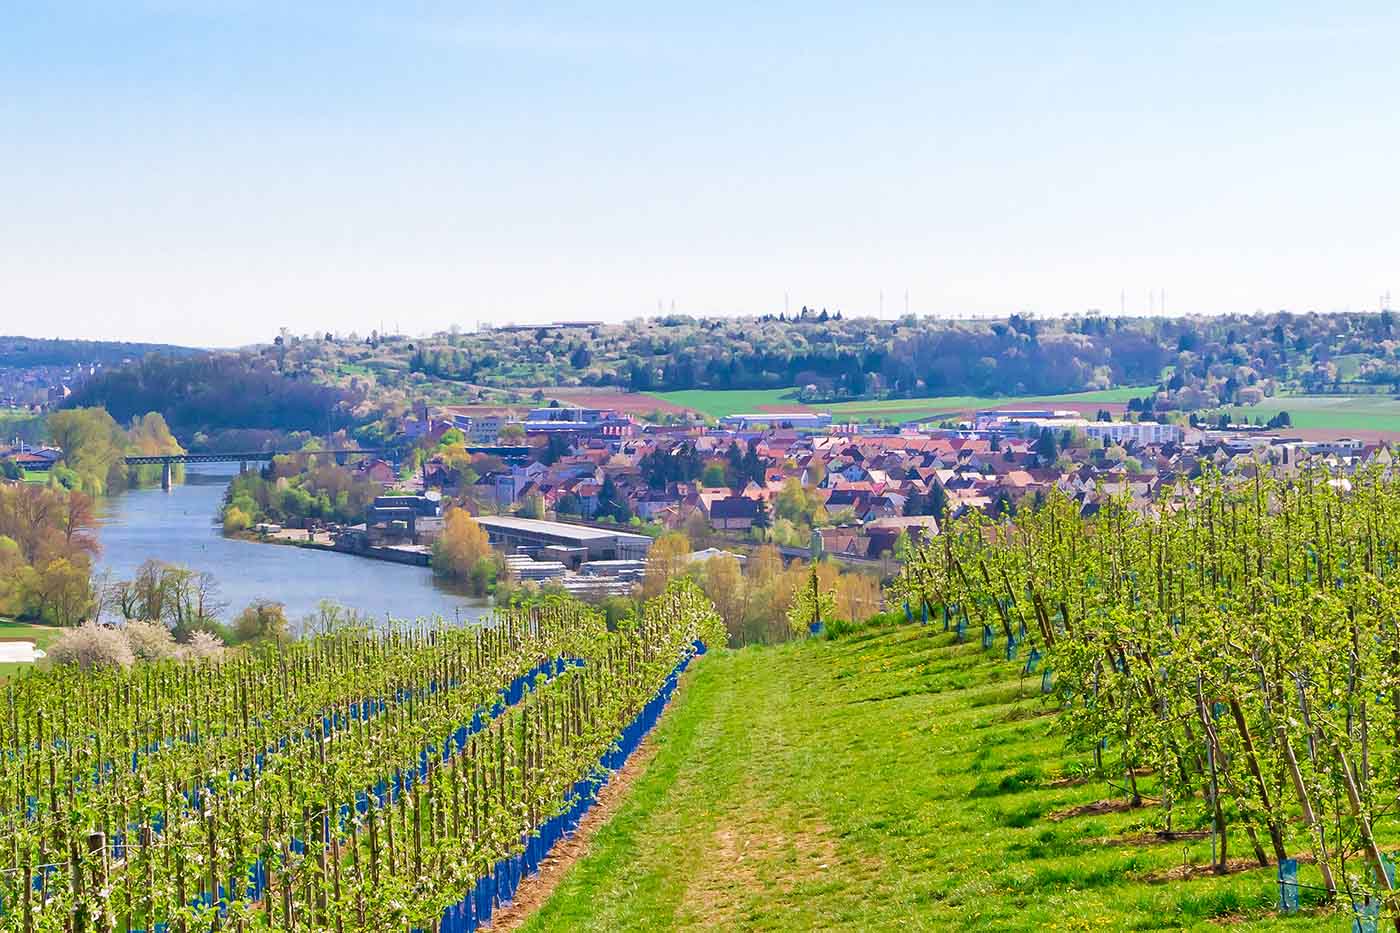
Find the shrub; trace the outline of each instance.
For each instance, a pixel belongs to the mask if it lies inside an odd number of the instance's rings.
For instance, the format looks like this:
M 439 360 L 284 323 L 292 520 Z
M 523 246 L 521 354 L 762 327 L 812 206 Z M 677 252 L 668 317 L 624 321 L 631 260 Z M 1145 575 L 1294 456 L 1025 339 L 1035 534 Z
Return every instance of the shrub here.
M 264 640 L 281 641 L 287 639 L 288 627 L 284 606 L 280 603 L 268 600 L 257 600 L 242 611 L 236 618 L 233 624 L 233 638 L 239 643 Z
M 204 631 L 195 631 L 188 642 L 179 646 L 176 651 L 176 657 L 183 661 L 212 660 L 219 660 L 224 654 L 226 650 L 224 643 L 214 634 Z
M 89 622 L 79 627 L 69 630 L 48 649 L 47 656 L 57 664 L 75 664 L 84 669 L 100 667 L 130 667 L 136 658 L 125 636 L 115 629 Z
M 144 661 L 162 660 L 173 656 L 176 647 L 174 637 L 166 626 L 158 621 L 128 620 L 122 628 L 122 632 L 135 658 Z
M 234 534 L 244 531 L 251 526 L 251 519 L 248 514 L 237 506 L 230 505 L 224 511 L 223 529 L 226 534 Z

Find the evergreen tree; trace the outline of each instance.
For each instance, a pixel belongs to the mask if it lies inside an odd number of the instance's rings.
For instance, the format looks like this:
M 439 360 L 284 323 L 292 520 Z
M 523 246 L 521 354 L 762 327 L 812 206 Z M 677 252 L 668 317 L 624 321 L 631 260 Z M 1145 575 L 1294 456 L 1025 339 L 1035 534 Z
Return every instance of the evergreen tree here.
M 744 456 L 736 441 L 732 441 L 726 452 L 727 470 L 727 478 L 730 486 L 739 486 L 743 484 L 745 474 L 744 469 Z
M 624 523 L 630 520 L 631 514 L 626 502 L 620 495 L 611 477 L 607 476 L 604 480 L 598 496 L 598 503 L 596 517 L 612 517 L 619 523 Z
M 947 495 L 941 484 L 936 482 L 931 485 L 927 503 L 928 510 L 925 514 L 935 515 L 941 522 L 945 516 L 947 508 Z
M 771 526 L 771 518 L 769 508 L 766 500 L 759 500 L 752 523 L 752 527 L 765 531 Z
M 757 452 L 758 439 L 751 439 L 748 443 L 746 452 L 743 458 L 741 467 L 744 479 L 750 480 L 759 485 L 763 485 L 765 468 L 763 463 Z

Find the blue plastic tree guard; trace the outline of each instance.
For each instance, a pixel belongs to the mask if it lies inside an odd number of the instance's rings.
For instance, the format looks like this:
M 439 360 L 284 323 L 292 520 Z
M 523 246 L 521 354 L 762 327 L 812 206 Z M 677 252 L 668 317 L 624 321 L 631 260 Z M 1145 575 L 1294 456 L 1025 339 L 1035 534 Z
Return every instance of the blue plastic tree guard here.
M 1019 649 L 1019 642 L 1014 638 L 1008 638 L 1005 650 L 1005 654 L 1006 660 L 1011 661 L 1016 659 Z
M 1037 648 L 1033 647 L 1028 654 L 1026 662 L 1023 671 L 1023 675 L 1028 675 L 1034 673 L 1042 657 L 1040 652 Z
M 1386 875 L 1387 884 L 1390 888 L 1394 888 L 1395 882 L 1396 866 L 1395 861 L 1396 855 L 1387 856 L 1385 853 L 1380 853 L 1380 863 Z
M 990 649 L 994 643 L 994 635 L 993 631 L 989 625 L 983 623 L 981 638 L 981 643 L 984 650 Z
M 1042 694 L 1049 694 L 1052 690 L 1052 669 L 1048 666 L 1042 670 L 1041 683 L 1041 690 Z
M 1279 905 L 1279 912 L 1286 914 L 1296 913 L 1299 907 L 1298 864 L 1297 859 L 1287 858 L 1280 861 L 1278 867 Z
M 1381 904 L 1378 898 L 1369 897 L 1359 905 L 1353 905 L 1354 917 L 1351 930 L 1355 933 L 1378 933 L 1378 924 Z
M 906 619 L 906 623 L 912 624 L 913 620 L 912 610 L 909 602 L 905 599 L 903 606 Z
M 601 776 L 580 781 L 572 788 L 569 809 L 542 824 L 535 833 L 525 839 L 525 851 L 496 863 L 490 874 L 479 880 L 460 902 L 444 911 L 439 924 L 439 933 L 470 933 L 489 923 L 494 908 L 511 903 L 521 880 L 538 873 L 540 863 L 558 841 L 576 830 L 581 820 L 596 800 L 598 792 L 614 773 L 621 768 L 655 725 L 674 691 L 679 678 L 693 657 L 705 653 L 704 644 L 696 641 L 694 653 L 683 658 L 668 676 L 661 688 L 623 731 L 614 746 L 599 761 Z
M 381 781 L 375 787 L 358 792 L 355 806 L 361 814 L 367 813 L 371 792 L 382 805 L 391 803 L 428 775 L 428 755 L 441 753 L 444 762 L 456 750 L 463 751 L 470 736 L 483 729 L 509 706 L 518 703 L 527 691 L 533 690 L 537 676 L 553 677 L 571 666 L 583 666 L 582 658 L 561 657 L 542 662 L 516 677 L 499 692 L 492 708 L 478 707 L 469 723 L 443 739 L 441 746 L 431 746 L 421 751 L 417 765 L 396 773 L 392 782 Z M 343 728 L 350 720 L 371 718 L 387 709 L 386 701 L 368 697 L 363 703 L 351 704 L 349 718 L 339 714 L 323 718 L 321 734 L 328 737 L 336 727 Z M 266 893 L 268 880 L 265 863 L 260 858 L 249 869 L 247 891 L 240 896 L 250 900 L 260 899 Z M 190 900 L 190 906 L 198 908 L 216 907 L 220 917 L 226 917 L 231 891 L 221 883 L 216 894 L 205 892 Z M 423 695 L 455 685 L 432 681 L 425 687 L 414 690 L 401 688 L 394 698 L 400 703 L 414 695 Z M 675 681 L 690 659 L 689 654 L 670 676 L 658 696 L 669 696 Z M 264 766 L 265 752 L 257 755 L 253 766 L 243 769 L 243 779 L 249 779 Z M 119 831 L 113 835 L 114 857 L 121 857 L 128 835 Z M 200 788 L 181 792 L 192 809 L 199 806 Z M 43 892 L 47 877 L 54 869 L 48 868 L 35 876 L 36 891 Z M 163 832 L 164 814 L 155 814 L 151 820 L 152 831 L 158 836 Z M 293 853 L 302 854 L 306 848 L 304 840 L 292 838 L 289 847 Z M 153 931 L 134 929 L 129 933 L 167 933 L 168 924 L 156 923 Z M 349 818 L 351 808 L 349 804 L 341 807 L 341 829 Z M 277 743 L 275 751 L 286 747 L 289 739 L 282 737 Z M 145 754 L 154 754 L 161 746 L 154 742 Z M 139 768 L 138 752 L 133 754 L 132 770 Z M 704 654 L 703 644 L 696 642 L 694 654 Z M 304 737 L 310 739 L 317 730 L 309 726 Z M 140 829 L 135 823 L 125 828 L 129 834 Z M 453 928 L 468 932 L 476 926 Z M 186 738 L 197 742 L 197 734 Z M 524 855 L 515 857 L 523 863 Z M 498 864 L 497 873 L 505 870 Z

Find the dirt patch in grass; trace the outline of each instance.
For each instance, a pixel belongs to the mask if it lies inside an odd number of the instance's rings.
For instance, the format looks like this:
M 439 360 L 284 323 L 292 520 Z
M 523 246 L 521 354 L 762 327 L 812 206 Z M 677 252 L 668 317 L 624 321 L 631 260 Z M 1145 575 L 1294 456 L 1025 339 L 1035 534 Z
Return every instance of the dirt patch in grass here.
M 1079 775 L 1072 775 L 1070 776 L 1061 776 L 1046 782 L 1044 786 L 1051 788 L 1058 788 L 1083 785 L 1087 783 L 1091 779 L 1087 776 Z
M 1064 820 L 1083 816 L 1100 815 L 1111 813 L 1126 812 L 1133 809 L 1137 809 L 1154 802 L 1144 798 L 1142 803 L 1135 807 L 1129 799 L 1121 799 L 1103 800 L 1077 806 L 1048 814 L 1046 818 L 1053 822 L 1059 822 Z
M 551 896 L 573 864 L 587 854 L 592 837 L 610 818 L 620 805 L 629 787 L 643 773 L 658 750 L 654 729 L 623 766 L 599 792 L 597 801 L 580 822 L 575 833 L 558 841 L 541 863 L 538 875 L 521 881 L 512 903 L 493 913 L 490 929 L 498 933 L 518 929 Z M 688 678 L 683 676 L 672 699 L 663 712 L 663 720 L 673 706 L 675 697 L 683 690 Z
M 1098 847 L 1153 845 L 1209 837 L 1209 831 L 1200 831 L 1176 832 L 1159 831 L 1152 833 L 1141 833 L 1118 836 L 1098 837 L 1081 840 L 1085 846 Z
M 751 809 L 725 820 L 712 834 L 707 866 L 687 887 L 682 900 L 704 928 L 731 929 L 742 926 L 744 895 L 752 895 L 768 900 L 792 896 L 800 884 L 819 878 L 831 869 L 848 873 L 851 866 L 842 862 L 831 828 L 818 818 L 800 818 L 788 811 Z
M 1148 883 L 1161 883 L 1207 877 L 1217 877 L 1213 866 L 1209 864 L 1183 864 L 1141 875 L 1138 879 Z M 1257 859 L 1252 856 L 1240 856 L 1227 859 L 1225 874 L 1233 874 L 1244 871 L 1271 868 L 1277 869 L 1275 865 L 1260 866 Z M 1301 863 L 1310 863 L 1314 860 L 1309 853 L 1298 853 L 1291 856 Z

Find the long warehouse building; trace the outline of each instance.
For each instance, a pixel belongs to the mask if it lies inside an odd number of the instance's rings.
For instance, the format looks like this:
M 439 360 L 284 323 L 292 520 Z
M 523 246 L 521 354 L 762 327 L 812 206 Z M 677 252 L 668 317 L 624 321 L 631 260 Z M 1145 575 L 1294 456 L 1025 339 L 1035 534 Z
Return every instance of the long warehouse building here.
M 557 548 L 574 552 L 583 562 L 609 560 L 644 560 L 652 543 L 650 536 L 579 525 L 509 516 L 482 516 L 476 520 L 487 532 L 491 543 L 509 553 Z

